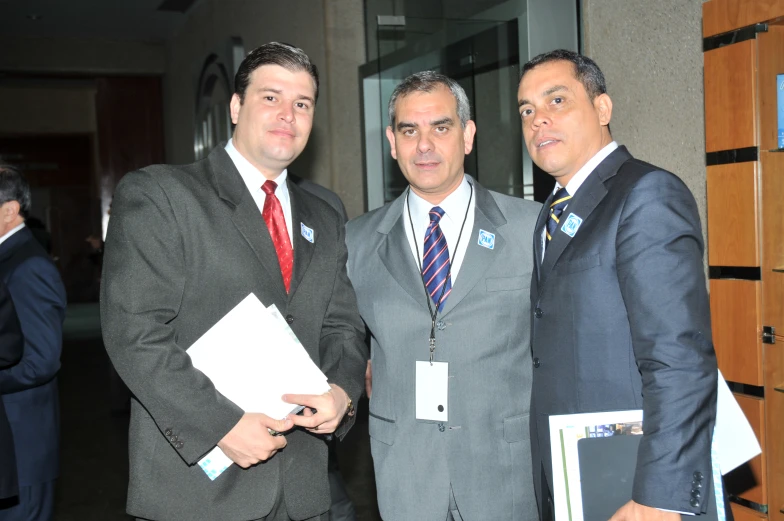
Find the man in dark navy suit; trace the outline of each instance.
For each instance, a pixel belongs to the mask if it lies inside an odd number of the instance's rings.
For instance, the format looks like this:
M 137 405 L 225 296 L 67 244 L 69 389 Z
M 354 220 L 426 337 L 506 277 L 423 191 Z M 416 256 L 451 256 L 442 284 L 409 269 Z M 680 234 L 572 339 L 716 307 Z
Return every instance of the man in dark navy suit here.
M 14 306 L 5 284 L 0 281 L 0 370 L 5 369 L 19 362 L 23 351 L 23 337 Z M 0 398 L 0 508 L 6 503 L 14 502 L 18 492 L 17 473 L 14 450 L 13 438 L 3 403 Z
M 24 340 L 24 350 L 20 363 L 0 371 L 0 390 L 14 438 L 19 485 L 19 499 L 14 504 L 0 509 L 0 521 L 45 521 L 53 518 L 54 487 L 59 471 L 59 403 L 56 377 L 59 370 L 62 341 L 62 327 L 66 304 L 65 290 L 58 271 L 42 247 L 24 223 L 30 213 L 31 203 L 30 188 L 22 174 L 14 168 L 0 165 L 0 278 L 7 287 L 18 315 Z

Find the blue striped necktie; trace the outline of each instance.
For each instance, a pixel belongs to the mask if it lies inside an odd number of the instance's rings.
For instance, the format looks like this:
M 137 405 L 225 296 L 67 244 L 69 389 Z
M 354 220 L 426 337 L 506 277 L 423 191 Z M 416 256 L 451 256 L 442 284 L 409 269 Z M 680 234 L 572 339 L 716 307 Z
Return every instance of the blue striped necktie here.
M 550 211 L 547 222 L 546 243 L 549 243 L 556 229 L 560 222 L 560 218 L 568 204 L 571 196 L 563 186 L 556 193 L 550 206 Z
M 450 263 L 449 251 L 446 240 L 440 228 L 439 223 L 444 214 L 444 210 L 436 205 L 429 211 L 430 223 L 425 234 L 422 273 L 429 295 L 441 312 L 445 301 L 451 291 L 451 281 L 448 275 Z M 443 297 L 439 301 L 443 291 Z

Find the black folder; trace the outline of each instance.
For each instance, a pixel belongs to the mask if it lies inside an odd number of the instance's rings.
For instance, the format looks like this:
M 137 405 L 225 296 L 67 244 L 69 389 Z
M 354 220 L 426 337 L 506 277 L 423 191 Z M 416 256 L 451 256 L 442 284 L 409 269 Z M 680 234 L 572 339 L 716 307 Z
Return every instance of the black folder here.
M 578 439 L 578 455 L 580 472 L 583 513 L 584 521 L 608 521 L 617 510 L 631 499 L 639 445 L 642 435 L 617 435 L 608 437 Z M 713 493 L 710 495 L 708 512 L 703 515 L 681 517 L 693 521 L 718 521 Z M 730 508 L 727 503 L 724 508 Z

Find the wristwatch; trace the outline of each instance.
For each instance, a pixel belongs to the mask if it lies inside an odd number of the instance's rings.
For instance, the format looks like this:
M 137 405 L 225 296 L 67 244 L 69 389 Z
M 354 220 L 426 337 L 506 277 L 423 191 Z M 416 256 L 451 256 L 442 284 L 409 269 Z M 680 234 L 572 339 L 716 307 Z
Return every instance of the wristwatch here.
M 355 414 L 355 408 L 352 399 L 348 396 L 348 401 L 345 416 L 349 417 L 353 417 Z

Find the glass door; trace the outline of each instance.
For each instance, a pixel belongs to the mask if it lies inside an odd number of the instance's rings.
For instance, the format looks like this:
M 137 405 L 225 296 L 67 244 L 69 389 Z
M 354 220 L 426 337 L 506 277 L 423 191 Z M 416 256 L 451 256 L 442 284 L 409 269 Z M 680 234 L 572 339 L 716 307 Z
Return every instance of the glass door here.
M 464 23 L 467 27 L 457 28 L 430 39 L 430 51 L 426 42 L 419 42 L 383 56 L 361 68 L 363 94 L 367 209 L 376 208 L 392 200 L 402 193 L 407 184 L 396 162 L 390 155 L 390 146 L 385 136 L 385 129 L 388 124 L 387 105 L 392 92 L 398 83 L 412 73 L 424 70 L 436 70 L 456 80 L 465 90 L 471 103 L 472 117 L 477 126 L 474 148 L 465 161 L 465 171 L 489 189 L 521 197 L 533 198 L 533 181 L 531 174 L 524 175 L 521 130 L 517 114 L 516 97 L 519 65 L 518 24 L 516 19 L 508 22 L 469 21 Z M 461 29 L 471 35 L 460 39 L 454 37 Z M 446 45 L 434 48 L 431 42 L 439 40 Z

